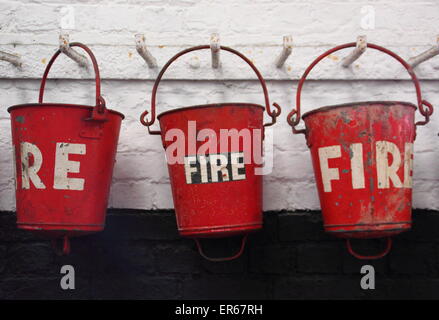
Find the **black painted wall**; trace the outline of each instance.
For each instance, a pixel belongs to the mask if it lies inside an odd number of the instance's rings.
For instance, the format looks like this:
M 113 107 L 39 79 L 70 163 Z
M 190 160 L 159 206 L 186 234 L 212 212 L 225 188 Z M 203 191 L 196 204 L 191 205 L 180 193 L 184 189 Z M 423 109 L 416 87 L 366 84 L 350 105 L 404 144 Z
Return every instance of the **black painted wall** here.
M 439 212 L 414 211 L 414 230 L 395 237 L 393 250 L 387 257 L 377 261 L 359 261 L 347 254 L 343 241 L 326 235 L 323 231 L 319 212 L 269 212 L 265 214 L 265 225 L 263 230 L 250 236 L 247 248 L 242 257 L 235 261 L 214 263 L 203 260 L 196 251 L 193 240 L 180 238 L 176 230 L 174 213 L 170 211 L 109 210 L 106 230 L 100 233 L 72 240 L 72 254 L 65 257 L 59 257 L 52 250 L 50 242 L 15 228 L 15 214 L 6 212 L 0 212 L 0 298 L 6 299 L 329 299 L 345 298 L 350 299 L 372 299 L 397 298 L 412 299 L 439 298 Z M 240 238 L 206 241 L 206 249 L 213 255 L 220 255 L 235 250 Z M 60 267 L 65 264 L 74 265 L 76 273 L 76 290 L 60 290 Z M 376 272 L 376 289 L 364 291 L 360 287 L 360 267 L 365 264 L 374 265 Z M 366 242 L 353 242 L 363 253 L 370 249 L 378 250 L 383 243 L 377 239 Z

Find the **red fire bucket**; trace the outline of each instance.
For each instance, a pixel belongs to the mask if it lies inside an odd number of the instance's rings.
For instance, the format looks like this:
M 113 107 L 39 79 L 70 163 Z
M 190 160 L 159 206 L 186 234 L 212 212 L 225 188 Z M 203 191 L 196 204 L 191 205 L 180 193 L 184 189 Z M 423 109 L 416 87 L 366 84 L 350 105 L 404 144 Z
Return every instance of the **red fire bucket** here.
M 275 105 L 277 111 L 270 110 L 268 92 L 263 78 L 255 66 L 244 55 L 233 49 L 221 46 L 221 49 L 232 53 L 243 59 L 255 72 L 263 88 L 266 110 L 272 119 L 271 123 L 263 125 L 263 115 L 264 107 L 255 104 L 241 103 L 223 103 L 185 107 L 161 113 L 158 117 L 161 131 L 151 131 L 150 126 L 155 122 L 155 105 L 157 88 L 164 73 L 177 58 L 195 50 L 210 49 L 210 45 L 188 48 L 170 59 L 160 72 L 153 87 L 151 103 L 151 121 L 146 118 L 148 111 L 142 112 L 141 123 L 147 127 L 150 134 L 161 134 L 163 145 L 166 151 L 169 172 L 178 228 L 181 235 L 194 238 L 201 256 L 212 261 L 222 261 L 235 259 L 243 253 L 247 234 L 262 227 L 262 176 L 254 172 L 263 165 L 255 159 L 262 156 L 262 143 L 264 127 L 274 124 L 280 112 L 279 106 Z M 209 258 L 204 254 L 198 238 L 225 237 L 244 234 L 240 249 L 234 256 L 222 258 Z
M 356 43 L 349 43 L 331 49 L 316 58 L 306 70 L 299 82 L 296 98 L 297 109 L 290 112 L 287 119 L 295 134 L 304 133 L 310 149 L 323 217 L 325 231 L 342 238 L 347 238 L 347 246 L 350 253 L 360 259 L 376 259 L 385 256 L 391 249 L 391 236 L 410 229 L 411 225 L 413 152 L 413 144 L 416 133 L 416 126 L 427 124 L 434 108 L 430 103 L 422 99 L 418 80 L 410 65 L 394 53 L 382 47 L 368 43 L 368 47 L 386 53 L 401 63 L 407 70 L 415 85 L 417 96 L 417 103 L 420 113 L 425 117 L 425 121 L 414 123 L 416 106 L 408 102 L 390 101 L 374 101 L 350 103 L 319 108 L 303 115 L 306 129 L 295 129 L 300 121 L 300 104 L 301 92 L 305 79 L 314 66 L 325 57 L 339 50 L 356 46 Z M 353 252 L 349 238 L 379 238 L 387 237 L 387 246 L 383 252 L 374 256 L 364 256 Z
M 86 51 L 92 60 L 96 78 L 96 106 L 53 103 L 43 103 L 44 90 L 49 70 L 61 51 L 57 51 L 48 64 L 42 79 L 39 96 L 39 103 L 18 105 L 10 107 L 12 136 L 15 160 L 16 178 L 16 203 L 18 228 L 32 231 L 52 239 L 55 247 L 57 238 L 63 238 L 62 254 L 68 254 L 70 249 L 69 237 L 84 235 L 103 230 L 110 186 L 115 158 L 121 122 L 124 117 L 121 113 L 107 109 L 100 91 L 100 79 L 97 61 L 89 48 L 80 43 L 71 43 L 70 47 L 79 47 Z

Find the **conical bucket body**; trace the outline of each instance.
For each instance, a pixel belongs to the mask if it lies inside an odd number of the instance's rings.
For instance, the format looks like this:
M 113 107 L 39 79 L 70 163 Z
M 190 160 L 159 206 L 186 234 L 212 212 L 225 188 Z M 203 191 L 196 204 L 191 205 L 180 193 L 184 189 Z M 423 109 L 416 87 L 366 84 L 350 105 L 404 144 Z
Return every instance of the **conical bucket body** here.
M 416 107 L 410 103 L 388 101 L 384 102 L 363 102 L 320 108 L 303 115 L 306 127 L 307 142 L 310 149 L 323 217 L 325 230 L 339 237 L 366 238 L 375 238 L 393 235 L 409 229 L 411 225 L 413 152 L 413 143 L 415 135 L 414 115 Z
M 108 110 L 107 122 L 89 121 L 93 108 L 87 106 L 45 103 L 14 106 L 8 109 L 11 115 L 12 139 L 15 159 L 17 224 L 19 228 L 33 231 L 49 237 L 76 236 L 98 231 L 104 228 L 106 211 L 121 122 L 123 115 L 117 112 Z
M 159 117 L 163 144 L 165 148 L 178 228 L 181 235 L 193 237 L 220 237 L 240 234 L 260 229 L 262 225 L 262 176 L 256 172 L 263 166 L 260 160 L 262 146 L 263 124 L 263 107 L 249 104 L 225 103 L 177 109 L 162 113 Z

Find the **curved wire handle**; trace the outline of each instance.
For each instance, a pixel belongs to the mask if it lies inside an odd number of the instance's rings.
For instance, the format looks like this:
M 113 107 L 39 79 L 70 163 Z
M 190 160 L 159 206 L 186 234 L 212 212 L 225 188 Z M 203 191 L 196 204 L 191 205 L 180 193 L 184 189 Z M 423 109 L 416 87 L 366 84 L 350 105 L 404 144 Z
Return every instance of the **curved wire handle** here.
M 226 257 L 217 258 L 213 258 L 206 256 L 203 250 L 199 239 L 198 238 L 194 238 L 194 242 L 195 240 L 200 255 L 207 260 L 213 262 L 217 262 L 230 261 L 239 258 L 242 254 L 244 250 L 248 235 L 249 234 L 245 234 L 242 239 L 240 248 L 238 252 L 232 256 Z
M 346 239 L 346 243 L 349 253 L 352 255 L 356 258 L 362 260 L 374 260 L 379 259 L 387 255 L 390 251 L 392 247 L 392 240 L 389 236 L 387 239 L 386 247 L 383 252 L 380 253 L 376 255 L 368 256 L 361 255 L 355 252 L 352 248 L 351 244 L 350 239 Z
M 203 45 L 189 48 L 182 51 L 173 56 L 163 67 L 158 75 L 153 87 L 151 101 L 151 120 L 149 120 L 145 117 L 150 113 L 147 110 L 142 113 L 140 117 L 140 121 L 143 125 L 148 127 L 149 134 L 160 134 L 160 131 L 154 131 L 149 128 L 155 122 L 156 114 L 156 95 L 159 84 L 163 75 L 170 65 L 176 60 L 180 57 L 188 53 L 193 51 L 206 49 L 210 49 L 210 45 Z M 272 118 L 272 122 L 266 124 L 263 126 L 270 126 L 276 123 L 276 118 L 280 115 L 281 111 L 280 106 L 276 103 L 272 103 L 276 110 L 271 110 L 269 101 L 268 92 L 265 81 L 260 73 L 253 63 L 249 59 L 239 52 L 231 48 L 224 46 L 220 46 L 220 49 L 230 52 L 238 56 L 246 62 L 253 70 L 256 74 L 262 86 L 264 94 L 266 108 L 268 115 Z
M 89 56 L 92 62 L 95 74 L 96 92 L 96 105 L 93 109 L 92 116 L 89 120 L 100 121 L 105 121 L 108 119 L 106 117 L 107 113 L 106 104 L 104 99 L 101 95 L 101 82 L 99 69 L 97 61 L 92 51 L 85 45 L 78 42 L 74 42 L 69 44 L 70 47 L 79 47 L 85 51 Z M 39 94 L 39 104 L 43 103 L 44 91 L 49 71 L 57 58 L 61 53 L 60 48 L 52 57 L 48 64 L 46 68 L 41 82 Z
M 301 116 L 301 91 L 306 78 L 312 69 L 325 57 L 337 51 L 347 48 L 356 46 L 356 42 L 352 42 L 337 46 L 327 51 L 316 58 L 308 67 L 303 74 L 299 82 L 296 95 L 296 109 L 293 109 L 287 116 L 287 121 L 292 128 L 294 134 L 306 133 L 306 129 L 296 129 L 296 126 L 299 124 Z M 403 59 L 395 53 L 383 47 L 374 44 L 368 43 L 367 47 L 383 52 L 394 58 L 402 64 L 410 75 L 415 86 L 417 97 L 417 102 L 420 113 L 424 116 L 425 120 L 416 122 L 416 126 L 427 124 L 433 112 L 433 105 L 427 101 L 422 99 L 420 85 L 412 67 Z M 427 109 L 424 108 L 425 105 Z

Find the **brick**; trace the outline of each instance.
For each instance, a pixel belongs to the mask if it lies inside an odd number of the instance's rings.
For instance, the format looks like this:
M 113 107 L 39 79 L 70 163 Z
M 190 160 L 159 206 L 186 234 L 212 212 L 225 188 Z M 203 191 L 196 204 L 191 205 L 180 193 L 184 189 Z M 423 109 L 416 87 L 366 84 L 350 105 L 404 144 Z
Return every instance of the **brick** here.
M 121 274 L 113 276 L 101 275 L 97 275 L 92 279 L 91 286 L 92 298 L 97 299 L 175 299 L 179 297 L 180 293 L 180 286 L 178 278 L 166 276 L 158 276 L 154 277 L 148 276 L 141 276 L 127 273 L 129 274 Z
M 264 244 L 269 243 L 276 242 L 278 237 L 278 212 L 265 212 L 263 218 L 263 228 L 254 233 L 251 233 L 247 241 L 251 244 L 255 243 L 258 244 Z
M 154 250 L 154 256 L 156 260 L 156 271 L 162 273 L 197 273 L 201 272 L 201 261 L 202 257 L 200 257 L 194 247 L 188 244 L 186 245 L 177 244 L 163 245 L 158 245 Z
M 107 218 L 106 227 L 104 231 L 96 235 L 96 241 L 119 241 L 120 239 L 129 240 L 138 240 L 142 239 L 147 240 L 169 240 L 182 239 L 178 234 L 175 217 L 171 212 L 148 212 L 137 210 L 111 210 Z
M 405 274 L 409 275 L 420 274 L 434 276 L 438 275 L 437 264 L 437 255 L 438 253 L 434 246 L 430 244 L 420 244 L 408 243 L 401 241 L 394 241 L 393 249 L 389 254 L 390 272 L 397 274 Z
M 388 299 L 411 300 L 416 299 L 417 294 L 415 294 L 414 289 L 416 286 L 414 288 L 413 283 L 415 282 L 411 279 L 401 278 L 391 278 L 389 279 L 377 280 L 376 285 L 377 289 L 382 294 L 381 299 Z M 373 295 L 370 292 L 369 295 Z
M 7 247 L 4 245 L 0 245 L 0 275 L 4 271 L 6 263 Z
M 245 276 L 245 277 L 235 275 L 237 276 L 210 276 L 201 278 L 197 277 L 185 279 L 183 282 L 183 296 L 187 299 L 198 299 L 202 300 L 209 299 L 266 299 L 270 297 L 271 282 L 266 278 Z
M 294 241 L 317 240 L 334 240 L 334 238 L 324 232 L 323 227 L 323 223 L 321 219 L 321 214 L 313 212 L 311 213 L 285 213 L 279 214 L 278 220 L 279 228 L 279 241 Z
M 295 270 L 295 263 L 296 255 L 295 248 L 287 246 L 271 245 L 266 245 L 264 246 L 252 246 L 250 252 L 250 272 L 265 274 L 278 274 L 293 273 Z
M 439 279 L 412 279 L 411 281 L 412 287 L 411 285 L 410 299 L 426 299 L 439 300 Z
M 274 299 L 353 299 L 361 297 L 363 294 L 359 284 L 359 279 L 349 278 L 345 277 L 341 278 L 331 278 L 319 276 L 313 277 L 303 277 L 299 278 L 291 277 L 280 277 L 275 279 L 274 286 Z
M 5 274 L 10 275 L 33 275 L 37 274 L 39 275 L 50 276 L 55 274 L 59 274 L 59 269 L 57 269 L 53 263 L 55 254 L 52 249 L 49 243 L 27 243 L 23 244 L 11 245 L 8 251 L 5 266 Z
M 437 228 L 435 227 L 439 222 L 439 214 L 437 211 L 429 210 L 414 210 L 412 216 L 412 220 L 413 222 L 411 230 L 398 235 L 398 239 L 404 240 L 415 241 L 439 242 L 439 236 L 437 233 Z
M 342 262 L 340 243 L 325 244 L 321 243 L 305 244 L 299 246 L 297 250 L 297 271 L 301 273 L 333 274 L 341 272 L 341 260 Z
M 0 282 L 0 287 L 3 292 L 3 299 L 7 299 L 11 300 L 20 299 L 44 300 L 51 299 L 91 299 L 89 281 L 86 279 L 78 277 L 75 278 L 75 290 L 64 290 L 60 288 L 60 283 L 62 275 L 58 277 L 54 277 L 51 275 L 50 277 L 32 278 L 25 278 L 3 279 Z
M 9 242 L 13 242 L 33 240 L 34 241 L 38 240 L 36 235 L 28 231 L 22 230 L 17 228 L 16 223 L 16 215 L 11 212 L 0 212 L 0 241 Z
M 110 243 L 106 246 L 99 247 L 93 250 L 93 257 L 90 263 L 93 263 L 89 267 L 93 268 L 93 273 L 112 275 L 117 275 L 126 273 L 130 273 L 134 275 L 141 276 L 145 274 L 152 274 L 155 270 L 154 266 L 155 260 L 153 254 L 153 247 L 151 244 L 142 242 L 131 242 Z M 89 263 L 83 259 L 81 265 Z

